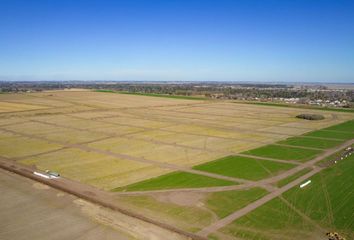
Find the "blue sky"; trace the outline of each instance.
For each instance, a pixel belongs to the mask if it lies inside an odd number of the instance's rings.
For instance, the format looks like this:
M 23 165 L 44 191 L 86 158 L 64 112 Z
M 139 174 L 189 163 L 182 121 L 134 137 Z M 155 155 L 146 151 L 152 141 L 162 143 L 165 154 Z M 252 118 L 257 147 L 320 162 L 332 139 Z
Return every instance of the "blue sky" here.
M 354 82 L 354 1 L 327 0 L 258 0 L 218 0 L 158 1 L 154 0 L 134 1 L 46 0 L 0 0 L 0 80 L 178 80 L 249 81 Z

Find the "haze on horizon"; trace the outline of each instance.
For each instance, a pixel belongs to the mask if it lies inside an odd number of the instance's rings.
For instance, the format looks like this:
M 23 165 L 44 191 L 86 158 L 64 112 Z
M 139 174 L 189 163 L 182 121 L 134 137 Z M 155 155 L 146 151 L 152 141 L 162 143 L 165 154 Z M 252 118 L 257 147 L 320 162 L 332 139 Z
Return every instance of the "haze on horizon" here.
M 87 1 L 0 0 L 0 80 L 116 80 L 201 81 L 245 81 L 336 82 L 354 83 L 354 2 L 342 0 L 335 1 L 275 0 L 234 1 L 230 0 L 210 1 L 194 0 L 182 1 L 107 1 Z

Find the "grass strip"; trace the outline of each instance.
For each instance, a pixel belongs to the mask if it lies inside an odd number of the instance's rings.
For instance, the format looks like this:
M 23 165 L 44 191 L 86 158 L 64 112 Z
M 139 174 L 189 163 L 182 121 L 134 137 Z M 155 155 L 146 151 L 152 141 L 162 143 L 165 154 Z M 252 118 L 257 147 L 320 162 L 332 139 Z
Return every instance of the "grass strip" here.
M 276 174 L 283 170 L 287 170 L 295 166 L 289 163 L 289 164 L 256 159 L 252 158 L 236 156 L 229 156 L 223 158 L 193 167 L 194 169 L 209 172 L 231 177 L 242 178 L 250 180 L 259 180 Z
M 293 146 L 311 147 L 315 148 L 326 149 L 331 148 L 338 145 L 342 143 L 343 141 L 334 140 L 318 139 L 309 138 L 303 137 L 299 136 L 301 137 L 295 137 L 289 138 L 283 141 L 278 142 L 279 144 L 283 144 Z
M 143 96 L 155 97 L 170 98 L 176 99 L 193 100 L 208 100 L 207 98 L 203 97 L 184 96 L 180 95 L 170 95 L 164 94 L 146 93 L 132 92 L 122 91 L 104 90 L 95 90 L 95 92 L 115 93 L 118 94 L 136 95 Z
M 208 187 L 225 186 L 236 185 L 237 183 L 221 179 L 218 179 L 206 176 L 184 172 L 179 171 L 170 173 L 164 175 L 139 182 L 123 187 L 116 188 L 111 191 L 136 191 L 159 190 L 164 189 L 185 188 L 193 188 Z
M 244 154 L 247 154 L 262 157 L 272 158 L 282 160 L 293 160 L 297 161 L 304 162 L 311 159 L 323 151 L 318 150 L 308 149 L 307 149 L 292 147 L 281 146 L 275 145 L 266 145 L 266 146 L 258 148 L 244 152 Z
M 261 188 L 253 188 L 246 190 L 242 190 L 228 191 L 211 193 L 208 197 L 206 201 L 206 206 L 216 214 L 219 218 L 223 218 L 240 209 L 244 207 L 250 203 L 255 201 L 262 197 L 268 193 L 267 191 Z
M 348 132 L 334 132 L 318 130 L 318 131 L 309 132 L 309 133 L 302 135 L 304 136 L 317 137 L 322 138 L 326 138 L 341 139 L 346 140 L 354 138 L 354 133 Z

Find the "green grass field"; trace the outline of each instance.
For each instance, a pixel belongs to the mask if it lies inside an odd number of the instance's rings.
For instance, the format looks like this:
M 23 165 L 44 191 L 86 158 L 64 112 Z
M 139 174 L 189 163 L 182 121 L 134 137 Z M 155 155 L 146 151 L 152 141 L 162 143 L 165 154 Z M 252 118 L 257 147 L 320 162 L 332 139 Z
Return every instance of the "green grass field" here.
M 348 239 L 354 239 L 354 217 L 353 213 L 354 207 L 354 189 L 353 185 L 354 181 L 354 155 L 351 156 L 340 161 L 336 164 L 322 171 L 311 178 L 312 182 L 309 186 L 303 189 L 298 188 L 294 188 L 284 194 L 284 197 L 301 211 L 328 229 L 335 229 L 342 232 L 351 234 Z
M 341 139 L 346 140 L 354 138 L 354 133 L 350 132 L 338 132 L 324 131 L 318 130 L 320 131 L 314 131 L 306 134 L 303 136 L 309 136 L 313 137 L 326 138 Z
M 349 121 L 345 122 L 344 123 L 332 126 L 324 129 L 325 130 L 339 131 L 350 132 L 354 132 L 354 120 Z
M 270 176 L 275 175 L 281 171 L 290 169 L 295 166 L 292 164 L 288 164 L 250 158 L 235 156 L 229 156 L 217 160 L 193 167 L 195 169 L 227 176 L 246 179 L 251 180 L 259 180 Z
M 267 194 L 267 191 L 261 188 L 251 188 L 253 189 L 243 190 L 228 191 L 211 193 L 208 197 L 206 201 L 206 206 L 216 214 L 219 218 L 223 218 L 227 216 L 237 210 L 258 199 Z
M 277 187 L 281 187 L 286 185 L 291 182 L 304 175 L 310 171 L 312 170 L 310 168 L 306 168 L 292 175 L 277 182 L 276 185 Z
M 306 161 L 311 159 L 321 152 L 320 150 L 304 149 L 292 147 L 279 146 L 275 145 L 268 145 L 263 147 L 262 147 L 251 150 L 244 152 L 244 154 L 254 155 L 255 156 L 271 158 L 283 160 L 294 160 L 302 162 Z
M 249 240 L 268 240 L 301 239 L 310 239 L 311 233 L 315 229 L 311 224 L 307 222 L 298 214 L 279 198 L 277 198 L 272 200 L 260 207 L 221 229 L 220 228 L 221 235 L 217 233 L 213 234 L 213 235 L 221 237 L 214 237 L 214 239 L 223 239 L 222 234 L 226 234 L 229 237 L 234 237 Z
M 191 232 L 195 232 L 208 225 L 212 223 L 213 219 L 213 214 L 209 211 L 197 207 L 191 206 L 183 206 L 176 204 L 168 202 L 159 201 L 155 197 L 149 196 L 123 196 L 118 200 L 129 205 L 133 210 L 150 218 L 155 219 L 160 222 L 162 221 L 165 222 L 173 223 L 173 225 L 177 227 Z
M 187 205 L 176 203 L 168 197 L 164 194 L 149 196 L 119 196 L 118 201 L 124 202 L 137 211 L 142 212 L 148 216 L 159 220 L 164 219 L 168 219 L 177 226 L 189 231 L 195 232 L 217 220 L 222 218 L 258 199 L 267 194 L 267 191 L 261 188 L 253 188 L 246 190 L 240 190 L 211 193 L 201 193 L 200 198 L 197 202 L 188 204 Z M 188 193 L 185 194 L 188 200 Z
M 201 175 L 194 174 L 185 172 L 173 172 L 168 174 L 167 174 L 154 178 L 132 184 L 124 187 L 120 187 L 113 190 L 114 191 L 142 191 L 162 189 L 187 188 L 213 187 L 214 186 L 223 186 L 236 185 L 237 183 L 220 179 L 213 178 Z
M 331 148 L 338 145 L 342 143 L 344 141 L 331 140 L 317 139 L 302 137 L 291 137 L 293 138 L 289 138 L 283 141 L 278 142 L 278 143 L 288 145 L 297 146 L 310 147 L 324 149 Z

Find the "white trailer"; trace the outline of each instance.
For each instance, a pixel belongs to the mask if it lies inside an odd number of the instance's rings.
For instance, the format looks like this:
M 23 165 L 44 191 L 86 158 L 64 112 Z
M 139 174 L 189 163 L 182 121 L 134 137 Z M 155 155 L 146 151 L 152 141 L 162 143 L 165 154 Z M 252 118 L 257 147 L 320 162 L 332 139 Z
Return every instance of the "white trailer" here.
M 300 185 L 300 188 L 304 188 L 305 187 L 312 182 L 310 181 L 312 180 L 309 180 L 304 183 Z

